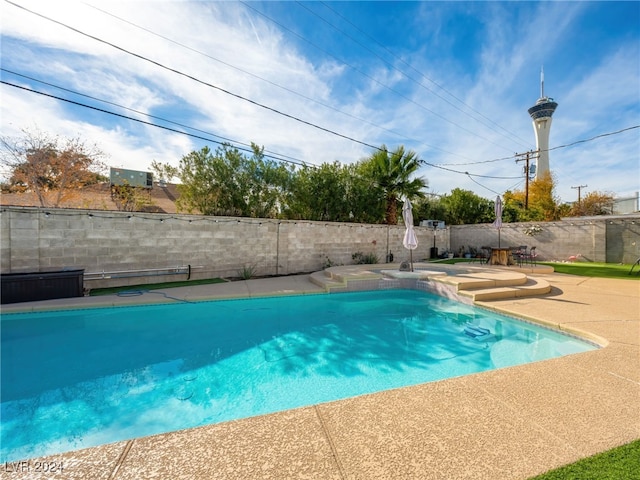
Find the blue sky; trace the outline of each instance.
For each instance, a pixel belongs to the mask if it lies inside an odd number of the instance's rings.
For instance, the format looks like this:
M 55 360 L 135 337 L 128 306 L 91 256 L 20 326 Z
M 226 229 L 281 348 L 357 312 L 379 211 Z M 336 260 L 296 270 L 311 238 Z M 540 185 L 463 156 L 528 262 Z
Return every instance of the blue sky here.
M 640 105 L 640 2 L 276 2 L 88 1 L 14 0 L 2 2 L 1 79 L 6 82 L 216 140 L 227 139 L 243 144 L 257 143 L 276 156 L 312 164 L 331 162 L 352 163 L 370 155 L 376 145 L 412 149 L 428 164 L 420 171 L 432 193 L 444 194 L 459 186 L 486 198 L 524 187 L 521 164 L 516 163 L 513 155 L 535 149 L 535 135 L 527 110 L 540 97 L 540 69 L 544 64 L 545 94 L 558 102 L 550 134 L 550 167 L 557 180 L 556 193 L 562 201 L 576 201 L 578 185 L 584 194 L 595 190 L 623 197 L 640 190 L 640 127 Z M 16 136 L 26 127 L 97 143 L 106 154 L 108 166 L 147 170 L 153 160 L 177 165 L 184 154 L 213 143 L 81 107 L 1 84 L 1 135 Z M 60 22 L 103 41 L 90 38 L 50 20 Z

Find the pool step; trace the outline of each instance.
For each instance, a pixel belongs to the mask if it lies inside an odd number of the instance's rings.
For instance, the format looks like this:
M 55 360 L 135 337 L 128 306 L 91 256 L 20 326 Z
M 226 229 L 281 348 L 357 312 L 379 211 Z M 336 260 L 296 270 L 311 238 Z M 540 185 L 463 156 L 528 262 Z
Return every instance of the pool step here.
M 370 265 L 366 267 L 361 265 L 333 267 L 311 274 L 310 279 L 313 283 L 323 288 L 328 292 L 349 291 L 362 289 L 389 288 L 384 286 L 394 283 L 401 286 L 405 279 L 424 280 L 448 285 L 457 291 L 458 295 L 470 298 L 475 302 L 527 297 L 548 294 L 552 287 L 543 279 L 529 277 L 521 271 L 507 270 L 466 270 L 454 273 L 432 270 L 417 270 L 413 272 L 402 272 L 393 269 L 393 265 L 386 264 L 382 265 Z
M 520 272 L 507 272 L 501 271 L 499 272 L 480 272 L 468 273 L 457 275 L 447 275 L 431 279 L 439 282 L 455 286 L 458 291 L 504 287 L 518 286 L 526 284 L 528 276 Z
M 551 290 L 550 284 L 544 280 L 540 279 L 527 278 L 526 282 L 522 285 L 518 285 L 488 288 L 478 288 L 458 291 L 460 295 L 472 298 L 473 302 L 510 299 L 508 298 L 518 298 L 548 294 Z
M 333 278 L 327 274 L 327 270 L 322 270 L 324 271 L 315 272 L 310 275 L 310 281 L 316 285 L 324 289 L 328 292 L 347 288 L 346 282 Z

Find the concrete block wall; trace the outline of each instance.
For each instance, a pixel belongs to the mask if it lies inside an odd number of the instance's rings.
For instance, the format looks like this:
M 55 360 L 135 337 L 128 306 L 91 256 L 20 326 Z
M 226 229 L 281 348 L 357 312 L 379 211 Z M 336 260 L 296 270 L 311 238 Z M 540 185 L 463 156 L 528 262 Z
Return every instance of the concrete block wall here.
M 610 263 L 633 263 L 640 258 L 640 218 L 632 219 L 610 219 L 606 224 L 606 232 L 607 252 L 606 261 Z
M 91 273 L 164 269 L 191 264 L 191 278 L 239 277 L 244 268 L 251 269 L 256 276 L 283 275 L 321 270 L 329 264 L 350 265 L 353 253 L 375 254 L 383 264 L 390 250 L 396 263 L 410 259 L 409 251 L 402 246 L 405 229 L 401 224 L 397 226 L 225 217 L 135 213 L 93 210 L 44 209 L 29 207 L 3 207 L 0 214 L 0 273 L 12 273 L 84 268 L 86 274 Z M 500 246 L 536 246 L 541 260 L 566 260 L 571 256 L 580 254 L 585 261 L 634 263 L 640 255 L 640 216 L 596 217 L 541 223 L 542 232 L 530 237 L 523 232 L 535 223 L 505 224 L 500 232 Z M 498 246 L 498 231 L 489 224 L 453 226 L 435 232 L 436 246 L 441 254 L 445 250 L 458 252 L 459 247 Z M 125 277 L 91 280 L 91 288 L 184 280 L 187 276 L 160 278 L 151 276 Z M 413 252 L 413 261 L 428 259 L 434 242 L 434 230 L 425 227 L 415 227 L 419 245 Z
M 389 250 L 397 263 L 409 259 L 409 253 L 402 245 L 404 226 L 393 226 L 245 218 L 136 213 L 89 210 L 45 209 L 29 207 L 4 207 L 0 216 L 1 239 L 2 243 L 0 265 L 1 273 L 11 273 L 58 270 L 67 268 L 84 269 L 86 274 L 105 273 L 105 278 L 91 281 L 91 288 L 110 286 L 140 284 L 183 279 L 145 276 L 130 278 L 108 273 L 127 271 L 173 268 L 191 264 L 191 278 L 238 277 L 245 268 L 253 271 L 256 276 L 292 274 L 322 270 L 328 263 L 348 265 L 353 263 L 353 253 L 374 254 L 384 263 Z M 414 262 L 428 257 L 433 241 L 433 231 L 423 227 L 415 227 L 420 246 L 413 252 Z M 437 245 L 442 251 L 448 248 L 449 238 L 448 231 L 437 231 Z
M 640 214 L 612 217 L 567 218 L 557 222 L 527 223 L 504 224 L 500 231 L 500 246 L 505 247 L 525 245 L 529 247 L 536 246 L 539 260 L 566 261 L 575 256 L 580 256 L 582 261 L 620 263 L 634 263 L 640 255 Z M 451 250 L 456 251 L 461 246 L 469 247 L 498 246 L 498 231 L 490 224 L 451 226 Z M 528 227 L 539 225 L 543 231 L 532 236 L 525 233 Z

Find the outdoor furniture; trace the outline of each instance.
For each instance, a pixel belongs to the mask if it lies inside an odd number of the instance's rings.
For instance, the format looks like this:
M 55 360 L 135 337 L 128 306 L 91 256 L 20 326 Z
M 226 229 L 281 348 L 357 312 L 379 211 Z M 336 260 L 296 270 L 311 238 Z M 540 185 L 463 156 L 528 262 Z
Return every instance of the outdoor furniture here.
M 536 265 L 536 259 L 537 255 L 536 248 L 537 247 L 533 246 L 528 253 L 526 251 L 522 254 L 522 258 L 526 264 L 532 265 L 530 264 Z
M 639 266 L 640 266 L 640 258 L 638 258 L 634 264 L 632 266 L 628 274 L 630 275 L 633 273 L 634 269 L 634 267 Z M 640 268 L 636 273 L 636 275 L 640 274 Z
M 524 263 L 526 263 L 527 258 L 528 254 L 527 251 L 528 247 L 526 245 L 524 245 L 519 246 L 517 251 L 516 253 L 518 260 L 518 264 L 520 267 Z
M 510 247 L 512 262 L 512 264 L 520 266 L 522 265 L 521 247 Z
M 483 246 L 479 249 L 477 256 L 477 257 L 480 261 L 481 264 L 488 264 L 491 258 L 491 247 Z
M 511 248 L 507 247 L 505 248 L 501 248 L 491 247 L 491 251 L 490 264 L 493 265 L 504 265 L 504 266 L 513 264 L 513 259 L 511 253 Z

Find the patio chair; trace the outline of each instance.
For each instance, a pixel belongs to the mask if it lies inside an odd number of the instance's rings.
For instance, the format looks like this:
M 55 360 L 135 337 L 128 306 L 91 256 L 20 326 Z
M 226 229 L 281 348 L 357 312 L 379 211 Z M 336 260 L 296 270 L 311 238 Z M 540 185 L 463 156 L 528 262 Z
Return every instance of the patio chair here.
M 523 259 L 522 252 L 522 247 L 518 246 L 520 247 L 510 247 L 511 253 L 513 260 L 518 266 L 522 266 L 522 257 Z
M 634 268 L 634 267 L 639 266 L 640 266 L 640 258 L 638 258 L 634 264 L 632 266 L 628 274 L 629 275 L 633 274 Z M 640 268 L 637 272 L 636 270 L 636 275 L 639 275 L 640 273 Z
M 534 245 L 527 254 L 525 250 L 525 254 L 523 256 L 524 262 L 534 266 L 537 265 L 536 261 L 537 253 L 536 248 Z
M 480 263 L 483 264 L 488 264 L 491 258 L 491 247 L 485 246 L 481 246 L 478 252 L 478 258 L 480 259 Z

